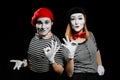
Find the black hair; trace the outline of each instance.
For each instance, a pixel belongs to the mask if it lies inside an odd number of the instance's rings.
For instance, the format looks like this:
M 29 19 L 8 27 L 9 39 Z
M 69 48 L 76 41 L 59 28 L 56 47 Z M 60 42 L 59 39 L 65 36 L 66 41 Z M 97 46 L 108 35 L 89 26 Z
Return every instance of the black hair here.
M 86 18 L 86 14 L 83 8 L 79 7 L 75 7 L 71 8 L 68 12 L 68 17 L 69 19 L 71 15 L 75 13 L 82 13 Z

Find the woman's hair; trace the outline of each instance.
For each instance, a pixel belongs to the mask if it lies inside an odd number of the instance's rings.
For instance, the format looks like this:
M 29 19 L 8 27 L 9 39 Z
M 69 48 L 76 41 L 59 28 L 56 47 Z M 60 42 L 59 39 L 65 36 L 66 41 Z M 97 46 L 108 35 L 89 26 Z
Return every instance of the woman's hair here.
M 72 8 L 68 11 L 68 17 L 69 19 L 71 15 L 75 13 L 82 13 L 86 19 L 86 14 L 84 10 L 83 9 L 83 8 L 78 7 L 74 7 Z
M 82 13 L 83 14 L 85 18 L 85 22 L 83 30 L 83 32 L 86 32 L 86 34 L 85 38 L 88 38 L 89 34 L 86 24 L 86 15 L 84 10 L 83 9 L 83 8 L 78 7 L 75 7 L 71 8 L 68 12 L 68 21 L 69 19 L 67 26 L 65 34 L 66 37 L 67 35 L 69 39 L 70 39 L 74 38 L 72 36 L 73 31 L 71 27 L 70 20 L 70 16 L 75 13 Z

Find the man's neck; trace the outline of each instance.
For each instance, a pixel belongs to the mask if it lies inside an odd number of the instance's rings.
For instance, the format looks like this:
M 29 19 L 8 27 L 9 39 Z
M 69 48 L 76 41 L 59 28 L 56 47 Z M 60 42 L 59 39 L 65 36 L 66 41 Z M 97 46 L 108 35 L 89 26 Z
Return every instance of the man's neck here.
M 41 37 L 44 39 L 48 39 L 52 37 L 53 36 L 52 32 L 50 32 L 46 35 Z

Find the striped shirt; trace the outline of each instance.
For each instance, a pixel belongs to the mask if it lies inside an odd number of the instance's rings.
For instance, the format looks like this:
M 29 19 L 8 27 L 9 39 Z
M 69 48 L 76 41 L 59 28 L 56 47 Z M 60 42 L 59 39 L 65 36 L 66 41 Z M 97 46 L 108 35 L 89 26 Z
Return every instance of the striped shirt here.
M 43 49 L 49 46 L 50 48 L 51 44 L 51 40 L 59 42 L 58 43 L 58 45 L 61 45 L 61 43 L 57 36 L 53 35 L 52 38 L 48 39 L 41 39 L 39 38 L 35 35 L 31 40 L 29 45 L 28 54 L 29 67 L 30 69 L 31 70 L 35 72 L 41 73 L 51 71 L 52 69 L 52 68 L 49 61 L 45 55 L 44 50 Z M 62 48 L 62 46 L 58 51 L 55 56 L 55 61 L 59 64 L 63 65 L 64 66 L 63 62 L 64 64 L 64 53 L 63 55 L 64 52 Z
M 79 43 L 79 44 L 76 51 L 74 58 L 74 72 L 77 73 L 87 73 L 85 72 L 90 73 L 88 72 L 92 73 L 96 73 L 97 71 L 97 59 L 96 58 L 97 48 L 95 39 L 92 33 L 93 32 L 90 32 L 90 36 L 85 42 L 81 43 Z

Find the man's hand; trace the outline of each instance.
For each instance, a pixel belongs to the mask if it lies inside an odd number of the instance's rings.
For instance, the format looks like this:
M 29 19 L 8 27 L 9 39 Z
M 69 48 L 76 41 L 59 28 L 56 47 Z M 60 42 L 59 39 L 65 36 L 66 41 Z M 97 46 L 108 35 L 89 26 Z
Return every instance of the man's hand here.
M 13 70 L 18 69 L 16 70 L 20 70 L 20 69 L 22 66 L 25 67 L 27 66 L 27 60 L 22 60 L 24 61 L 18 60 L 10 60 L 10 62 L 15 62 L 15 66 L 14 66 Z
M 54 58 L 57 51 L 59 50 L 60 46 L 57 46 L 57 42 L 54 42 L 52 39 L 51 43 L 51 47 L 48 47 L 44 48 L 44 52 L 46 56 L 51 63 L 54 63 L 55 62 Z

